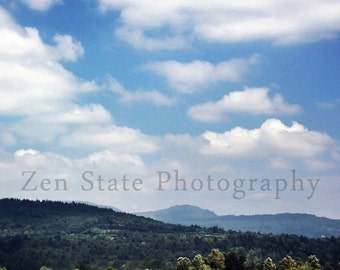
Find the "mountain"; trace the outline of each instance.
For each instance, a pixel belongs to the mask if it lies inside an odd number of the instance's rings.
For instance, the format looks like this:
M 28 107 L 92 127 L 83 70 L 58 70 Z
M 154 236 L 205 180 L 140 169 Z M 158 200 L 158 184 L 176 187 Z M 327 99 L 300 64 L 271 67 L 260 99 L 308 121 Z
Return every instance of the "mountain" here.
M 186 205 L 177 205 L 166 209 L 155 211 L 135 213 L 138 215 L 169 223 L 185 225 L 195 224 L 204 227 L 211 227 L 216 226 L 224 229 L 244 232 L 248 231 L 253 232 L 280 234 L 290 234 L 303 235 L 309 237 L 340 236 L 340 220 L 335 220 L 308 214 L 294 214 L 288 213 L 269 215 L 243 215 L 239 216 L 235 215 L 229 215 L 219 216 L 209 210 L 200 208 L 196 206 Z
M 199 221 L 203 222 L 210 219 L 216 219 L 218 216 L 212 211 L 195 206 L 189 205 L 177 205 L 166 209 L 155 211 L 144 212 L 134 213 L 137 215 L 147 217 L 169 223 L 181 224 L 182 223 L 188 225 L 194 224 L 192 221 L 198 222 Z

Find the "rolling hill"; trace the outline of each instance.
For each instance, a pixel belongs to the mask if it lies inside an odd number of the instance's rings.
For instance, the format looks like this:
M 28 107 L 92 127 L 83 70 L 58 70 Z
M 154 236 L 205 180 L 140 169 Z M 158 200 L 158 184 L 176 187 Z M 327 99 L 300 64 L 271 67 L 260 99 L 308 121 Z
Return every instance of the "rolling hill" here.
M 194 225 L 190 226 L 176 225 L 130 214 L 115 211 L 109 208 L 74 202 L 70 203 L 62 202 L 21 200 L 17 199 L 0 199 L 0 268 L 5 267 L 9 270 L 34 270 L 44 266 L 54 269 L 63 270 L 71 269 L 88 270 L 100 270 L 112 268 L 119 269 L 175 269 L 177 258 L 184 256 L 192 259 L 195 254 L 206 256 L 215 248 L 228 252 L 232 252 L 242 259 L 247 270 L 260 269 L 265 258 L 270 257 L 276 262 L 288 254 L 295 258 L 305 260 L 310 255 L 314 254 L 320 259 L 320 263 L 331 269 L 336 269 L 339 258 L 340 246 L 340 238 L 330 237 L 314 239 L 295 235 L 270 235 L 248 232 L 244 233 L 232 231 L 226 231 L 217 227 L 204 228 Z M 179 214 L 182 209 L 182 218 L 189 209 L 192 217 L 206 216 L 212 218 L 216 216 L 213 212 L 190 206 L 179 207 L 168 210 L 171 215 Z
M 195 224 L 204 227 L 209 227 L 216 226 L 224 229 L 244 232 L 248 231 L 253 232 L 280 234 L 290 234 L 303 235 L 309 237 L 340 236 L 340 220 L 335 220 L 308 214 L 294 214 L 288 213 L 269 215 L 229 215 L 219 216 L 209 210 L 200 208 L 196 206 L 186 205 L 178 205 L 165 209 L 156 211 L 135 213 L 138 215 L 151 218 L 168 223 L 186 225 Z

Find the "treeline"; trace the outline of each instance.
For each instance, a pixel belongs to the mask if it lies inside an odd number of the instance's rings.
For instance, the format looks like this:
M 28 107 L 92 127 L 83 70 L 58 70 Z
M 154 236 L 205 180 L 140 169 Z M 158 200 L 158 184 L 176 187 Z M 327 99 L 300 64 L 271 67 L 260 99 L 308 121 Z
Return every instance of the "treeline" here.
M 77 203 L 18 200 L 0 200 L 0 267 L 6 266 L 8 270 L 38 270 L 44 265 L 57 270 L 68 270 L 77 268 L 81 270 L 101 270 L 111 267 L 117 269 L 175 269 L 178 257 L 194 258 L 196 254 L 210 255 L 212 249 L 227 250 L 237 255 L 239 259 L 245 258 L 244 262 L 253 269 L 259 269 L 266 258 L 270 257 L 274 262 L 278 262 L 286 255 L 306 261 L 309 255 L 315 254 L 325 270 L 334 270 L 338 268 L 340 249 L 340 238 L 330 237 L 314 239 L 295 235 L 277 235 L 254 233 L 243 233 L 232 231 L 225 231 L 219 227 L 201 228 L 197 226 L 185 226 L 166 224 L 154 220 Z
M 247 257 L 248 254 L 240 255 L 235 252 L 231 251 L 227 252 L 222 252 L 218 249 L 214 248 L 211 252 L 207 257 L 204 257 L 200 254 L 195 255 L 191 261 L 188 257 L 179 257 L 177 260 L 176 270 L 321 270 L 322 268 L 318 258 L 314 255 L 310 255 L 306 261 L 300 259 L 295 261 L 291 256 L 287 255 L 283 258 L 276 264 L 269 256 L 262 262 L 249 261 Z

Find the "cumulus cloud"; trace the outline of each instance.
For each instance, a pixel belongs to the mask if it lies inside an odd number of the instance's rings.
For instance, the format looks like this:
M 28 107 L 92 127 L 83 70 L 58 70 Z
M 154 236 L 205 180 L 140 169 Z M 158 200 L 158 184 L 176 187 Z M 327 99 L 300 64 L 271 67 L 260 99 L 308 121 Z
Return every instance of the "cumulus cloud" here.
M 274 1 L 241 1 L 235 2 L 216 0 L 207 2 L 203 0 L 186 0 L 160 1 L 154 0 L 142 1 L 134 0 L 128 1 L 106 0 L 98 0 L 100 9 L 104 12 L 111 10 L 119 10 L 121 26 L 116 31 L 118 37 L 136 47 L 150 49 L 175 49 L 186 46 L 195 39 L 205 40 L 211 42 L 244 42 L 260 40 L 268 40 L 278 44 L 291 44 L 305 42 L 309 42 L 338 37 L 340 30 L 340 5 L 337 0 L 315 1 L 286 1 L 282 0 Z
M 239 81 L 246 73 L 250 71 L 251 67 L 257 64 L 260 60 L 260 55 L 255 54 L 248 59 L 237 58 L 215 64 L 204 61 L 195 61 L 187 63 L 183 63 L 176 61 L 152 62 L 147 65 L 143 68 L 166 78 L 171 87 L 180 92 L 185 93 L 192 93 L 206 86 L 211 83 L 230 81 L 231 82 Z
M 49 9 L 54 5 L 62 3 L 62 0 L 19 0 L 30 8 L 34 10 L 41 11 L 45 11 Z
M 103 89 L 93 81 L 85 81 L 77 77 L 63 67 L 60 61 L 75 61 L 84 54 L 84 50 L 81 44 L 71 36 L 58 34 L 54 36 L 55 45 L 46 44 L 41 38 L 37 29 L 19 26 L 4 9 L 0 8 L 0 89 L 0 116 L 13 117 L 13 121 L 6 125 L 6 133 L 2 136 L 6 145 L 13 145 L 20 142 L 20 138 L 29 142 L 40 141 L 51 142 L 59 135 L 67 131 L 69 126 L 73 125 L 96 124 L 111 124 L 112 118 L 109 112 L 102 106 L 98 104 L 87 104 L 81 105 L 75 104 L 77 95 Z
M 202 138 L 207 142 L 200 148 L 202 152 L 207 154 L 227 156 L 261 156 L 288 157 L 293 158 L 297 157 L 302 158 L 309 158 L 316 157 L 330 151 L 330 149 L 337 144 L 329 135 L 315 131 L 309 131 L 306 127 L 294 121 L 291 126 L 287 126 L 278 119 L 268 119 L 262 124 L 260 128 L 247 130 L 249 129 L 237 127 L 223 133 L 219 133 L 208 131 L 202 134 Z
M 66 174 L 71 174 L 75 171 L 78 173 L 88 169 L 102 169 L 106 171 L 109 169 L 122 170 L 129 170 L 129 172 L 140 173 L 145 173 L 145 165 L 141 157 L 135 154 L 119 153 L 110 150 L 106 150 L 92 153 L 85 157 L 79 159 L 75 158 L 73 159 L 60 155 L 48 152 L 43 152 L 30 148 L 28 149 L 20 149 L 7 157 L 7 161 L 13 165 L 11 166 L 17 166 L 23 168 L 29 168 L 32 170 L 38 170 L 56 172 L 63 172 Z
M 65 112 L 59 114 L 56 118 L 52 119 L 48 118 L 43 120 L 47 122 L 52 122 L 54 121 L 58 123 L 81 124 L 89 124 L 108 123 L 112 122 L 112 118 L 110 113 L 100 104 L 90 104 L 87 106 L 83 106 L 73 105 L 73 108 Z
M 272 98 L 268 97 L 269 89 L 267 88 L 247 88 L 242 91 L 235 91 L 223 96 L 223 98 L 215 102 L 209 102 L 193 106 L 189 109 L 188 114 L 194 120 L 205 122 L 214 122 L 224 120 L 228 113 L 246 113 L 258 115 L 261 114 L 295 114 L 301 111 L 300 105 L 291 105 L 286 103 L 282 95 L 277 94 Z
M 34 149 L 23 149 L 17 150 L 14 154 L 14 160 L 17 162 L 15 163 L 23 168 L 30 167 L 36 169 L 48 169 L 52 170 L 56 169 L 67 168 L 69 169 L 72 168 L 72 161 L 65 157 L 52 153 L 43 153 Z
M 106 86 L 99 86 L 95 81 L 84 81 L 65 69 L 60 61 L 75 61 L 85 53 L 81 44 L 71 36 L 58 34 L 54 36 L 55 45 L 46 44 L 41 38 L 37 29 L 33 28 L 24 28 L 17 24 L 5 10 L 0 9 L 0 67 L 0 96 L 0 115 L 14 119 L 5 125 L 1 123 L 0 127 L 4 132 L 1 137 L 4 145 L 9 146 L 24 143 L 32 146 L 48 144 L 51 149 L 77 148 L 82 150 L 82 154 L 97 151 L 113 150 L 122 155 L 134 153 L 148 153 L 156 151 L 158 147 L 156 139 L 132 128 L 115 126 L 109 111 L 99 104 L 76 104 L 77 99 L 80 94 L 87 94 L 92 91 L 102 91 Z M 146 92 L 140 91 L 131 94 L 117 83 L 110 86 L 121 95 L 123 101 L 129 102 L 146 100 L 159 105 L 171 105 L 173 101 L 157 91 Z M 25 155 L 31 159 L 35 160 L 42 155 L 29 150 Z M 92 159 L 99 158 L 97 153 Z M 108 153 L 104 152 L 107 158 Z
M 113 125 L 106 125 L 98 129 L 98 126 L 92 125 L 93 126 L 80 127 L 69 135 L 64 135 L 61 139 L 61 145 L 72 148 L 99 150 L 110 149 L 120 153 L 148 153 L 155 152 L 158 148 L 157 139 L 142 133 L 138 130 L 126 127 L 120 127 Z
M 114 92 L 120 95 L 120 100 L 125 103 L 129 103 L 143 101 L 149 102 L 153 103 L 158 106 L 169 106 L 174 104 L 175 100 L 168 97 L 156 90 L 149 91 L 139 90 L 133 92 L 131 91 L 126 90 L 123 85 L 120 84 L 117 80 L 113 78 L 109 78 L 107 83 L 109 88 Z
M 92 153 L 85 158 L 77 160 L 76 161 L 77 166 L 81 168 L 85 168 L 89 166 L 99 167 L 114 168 L 112 167 L 123 169 L 121 168 L 127 169 L 128 167 L 130 173 L 134 172 L 135 173 L 143 173 L 145 170 L 145 165 L 141 157 L 137 155 L 133 154 L 121 153 L 117 153 L 113 151 L 108 150 L 104 150 L 104 151 Z
M 44 43 L 41 39 L 38 30 L 34 28 L 23 28 L 15 23 L 5 11 L 1 9 L 0 16 L 3 23 L 0 27 L 0 68 L 2 71 L 0 75 L 0 93 L 3 97 L 0 101 L 0 113 L 10 115 L 34 115 L 42 113 L 54 113 L 65 110 L 66 107 L 72 104 L 70 100 L 79 93 L 98 90 L 100 88 L 93 82 L 85 81 L 81 80 L 65 69 L 57 60 L 69 60 L 74 61 L 84 52 L 81 44 L 69 36 L 59 35 L 55 36 L 56 46 L 54 47 Z
M 58 148 L 57 139 L 64 134 L 68 134 L 72 132 L 72 130 L 83 127 L 87 125 L 94 125 L 99 129 L 104 126 L 111 125 L 113 120 L 110 113 L 102 106 L 98 104 L 93 104 L 78 106 L 80 105 L 73 104 L 63 110 L 55 113 L 48 113 L 23 117 L 20 117 L 18 120 L 8 124 L 3 128 L 12 136 L 7 138 L 12 145 L 23 142 L 34 145 L 38 143 L 50 144 L 49 148 Z

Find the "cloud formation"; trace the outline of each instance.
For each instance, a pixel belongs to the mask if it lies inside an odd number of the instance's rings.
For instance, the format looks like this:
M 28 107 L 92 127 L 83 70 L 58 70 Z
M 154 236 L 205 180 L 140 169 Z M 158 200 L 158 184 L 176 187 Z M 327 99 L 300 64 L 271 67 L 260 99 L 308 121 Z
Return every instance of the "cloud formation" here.
M 59 34 L 54 36 L 54 46 L 45 43 L 41 38 L 37 29 L 33 28 L 22 27 L 16 23 L 6 11 L 0 8 L 0 71 L 0 96 L 0 115 L 14 118 L 10 123 L 0 123 L 0 128 L 3 132 L 1 137 L 7 146 L 11 146 L 25 142 L 32 145 L 38 145 L 51 143 L 56 146 L 74 148 L 83 148 L 85 153 L 98 150 L 113 149 L 121 153 L 125 152 L 130 153 L 151 152 L 158 148 L 156 144 L 151 138 L 132 128 L 114 126 L 111 113 L 100 104 L 86 103 L 81 105 L 76 103 L 79 95 L 103 90 L 103 86 L 99 86 L 96 82 L 82 80 L 69 71 L 65 69 L 61 62 L 71 61 L 75 63 L 84 53 L 84 49 L 79 41 L 75 40 L 72 36 Z M 159 105 L 170 105 L 172 101 L 157 91 L 130 93 L 123 88 L 118 91 L 123 100 L 128 102 L 145 100 L 153 102 Z
M 287 126 L 278 119 L 268 119 L 262 124 L 260 128 L 254 129 L 248 129 L 237 127 L 223 133 L 207 131 L 201 135 L 206 142 L 201 149 L 203 153 L 214 155 L 231 156 L 242 156 L 242 155 L 259 157 L 264 156 L 269 157 L 273 156 L 277 157 L 302 158 L 315 158 L 327 152 L 329 155 L 332 147 L 338 145 L 329 135 L 315 131 L 309 131 L 306 127 L 294 121 L 291 126 Z
M 113 125 L 100 126 L 100 130 L 96 124 L 91 126 L 81 127 L 70 134 L 65 134 L 61 139 L 61 145 L 65 147 L 92 150 L 96 151 L 100 150 L 110 149 L 120 153 L 146 153 L 155 152 L 158 148 L 156 139 L 151 136 L 147 136 L 138 130 L 126 127 L 120 127 Z
M 286 103 L 282 95 L 277 94 L 272 98 L 268 97 L 269 89 L 267 88 L 247 88 L 242 91 L 235 91 L 223 96 L 223 98 L 215 102 L 209 102 L 202 104 L 192 106 L 188 111 L 188 114 L 192 119 L 203 122 L 217 122 L 226 119 L 228 113 L 247 113 L 256 115 L 263 114 L 268 115 L 295 114 L 301 111 L 300 105 L 291 105 Z
M 314 1 L 286 1 L 282 0 L 272 1 L 243 1 L 233 2 L 221 0 L 215 0 L 207 2 L 203 0 L 184 0 L 162 1 L 152 0 L 144 1 L 132 0 L 128 1 L 106 0 L 98 0 L 100 9 L 104 12 L 111 10 L 119 10 L 121 26 L 116 29 L 117 36 L 137 48 L 152 49 L 176 49 L 187 46 L 195 39 L 204 40 L 210 42 L 245 42 L 261 40 L 267 40 L 279 44 L 290 44 L 315 41 L 333 38 L 339 35 L 340 29 L 340 3 L 336 0 Z M 157 34 L 162 30 L 162 35 Z
M 111 77 L 109 77 L 106 83 L 108 88 L 112 90 L 114 92 L 120 95 L 120 101 L 124 102 L 125 103 L 130 103 L 143 101 L 150 102 L 158 106 L 169 106 L 174 104 L 175 100 L 168 97 L 156 90 L 149 91 L 141 90 L 134 91 L 130 91 L 124 88 L 124 86 L 120 84 L 117 80 Z
M 314 41 L 339 36 L 338 4 L 334 1 L 240 1 L 233 3 L 226 1 L 177 0 L 165 1 L 107 0 L 97 1 L 105 14 L 100 14 L 84 1 L 77 3 L 76 9 L 92 16 L 80 17 L 77 25 L 64 16 L 75 9 L 74 2 L 48 0 L 36 1 L 22 0 L 32 11 L 19 4 L 20 0 L 4 3 L 20 21 L 28 22 L 26 16 L 30 16 L 29 22 L 32 27 L 25 27 L 16 22 L 8 12 L 0 6 L 0 169 L 2 173 L 0 195 L 35 199 L 86 200 L 122 207 L 128 211 L 149 209 L 155 205 L 162 207 L 180 203 L 203 203 L 214 206 L 223 214 L 232 209 L 237 213 L 253 213 L 260 204 L 269 206 L 265 211 L 299 210 L 306 211 L 307 207 L 293 202 L 287 192 L 287 200 L 272 207 L 273 201 L 269 199 L 253 204 L 262 194 L 257 192 L 238 208 L 225 193 L 193 192 L 157 192 L 157 171 L 166 170 L 171 174 L 170 187 L 175 179 L 175 170 L 185 179 L 205 178 L 210 174 L 216 179 L 223 177 L 230 179 L 238 177 L 283 177 L 295 167 L 300 176 L 326 179 L 317 199 L 307 205 L 323 215 L 327 213 L 338 217 L 336 208 L 328 210 L 338 193 L 340 150 L 336 129 L 323 127 L 333 136 L 314 130 L 309 130 L 301 124 L 311 111 L 309 104 L 331 109 L 332 117 L 326 117 L 334 122 L 339 103 L 331 87 L 323 91 L 325 103 L 315 103 L 320 95 L 303 98 L 310 85 L 301 85 L 300 91 L 291 92 L 288 102 L 285 91 L 281 95 L 266 88 L 242 88 L 243 84 L 267 85 L 273 81 L 289 91 L 294 91 L 288 86 L 301 82 L 300 78 L 310 71 L 310 64 L 317 52 L 336 48 L 336 41 L 307 46 L 310 58 L 298 57 L 295 78 L 282 84 L 276 75 L 289 62 L 270 61 L 281 56 L 292 56 L 301 50 L 301 45 L 287 50 L 269 44 L 289 44 Z M 24 170 L 37 170 L 37 176 L 34 180 L 64 178 L 68 181 L 69 192 L 47 192 L 43 190 L 25 193 L 21 189 L 27 175 L 21 176 Z M 145 180 L 145 189 L 135 193 L 119 191 L 114 193 L 97 189 L 99 175 L 106 179 L 120 179 L 124 175 Z M 255 128 L 247 126 L 249 122 L 230 127 L 230 123 L 208 125 L 192 121 L 186 114 L 200 122 L 217 122 L 232 116 L 234 124 L 245 114 L 254 116 L 251 120 L 264 122 Z M 98 25 L 108 20 L 112 22 L 116 36 L 137 48 L 149 50 L 164 49 L 172 50 L 186 48 L 179 53 L 138 51 L 116 40 L 112 49 L 112 29 L 107 24 L 96 33 Z M 89 193 L 81 190 L 83 171 L 93 171 L 94 190 Z M 300 106 L 292 103 L 295 97 L 307 112 L 299 116 L 301 123 L 284 124 L 280 119 L 262 119 L 284 115 L 286 119 L 294 120 L 294 116 L 301 111 Z M 252 74 L 262 60 L 260 55 L 250 55 L 249 51 L 262 51 L 270 62 L 270 68 Z M 221 88 L 232 84 L 240 90 L 216 95 Z M 334 77 L 322 61 L 315 61 L 327 74 L 328 79 Z M 47 11 L 55 20 L 41 24 L 47 17 L 39 12 Z M 306 122 L 315 128 L 320 120 L 309 117 Z M 326 205 L 317 203 L 325 194 L 330 195 Z M 62 4 L 63 13 L 51 8 L 53 4 Z M 56 22 L 62 18 L 67 20 L 58 25 L 58 35 L 54 31 Z M 323 60 L 336 71 L 336 62 L 329 63 Z M 321 75 L 319 83 L 323 85 L 326 77 Z M 247 44 L 225 44 L 234 42 L 251 42 Z M 163 79 L 169 85 L 161 89 Z M 34 25 L 41 25 L 41 33 Z M 98 34 L 94 43 L 90 38 Z M 318 109 L 312 113 L 325 112 Z M 144 105 L 135 106 L 138 101 Z
M 187 63 L 183 63 L 175 61 L 152 62 L 144 66 L 145 69 L 166 78 L 170 86 L 181 93 L 193 93 L 205 87 L 211 83 L 224 82 L 228 81 L 231 82 L 239 81 L 245 74 L 251 70 L 251 67 L 259 63 L 260 59 L 259 55 L 255 54 L 248 59 L 237 58 L 215 64 L 205 61 L 195 61 Z
M 22 27 L 16 24 L 6 12 L 0 9 L 0 21 L 2 21 L 0 28 L 0 68 L 2 71 L 0 75 L 0 92 L 3 97 L 0 101 L 0 113 L 7 115 L 22 115 L 53 114 L 67 110 L 69 106 L 73 106 L 70 100 L 80 93 L 99 90 L 99 88 L 93 81 L 83 81 L 76 77 L 70 72 L 63 68 L 59 61 L 76 61 L 83 53 L 83 49 L 80 43 L 69 36 L 65 35 L 56 35 L 54 38 L 56 45 L 52 46 L 45 44 L 41 39 L 38 30 L 34 28 Z

